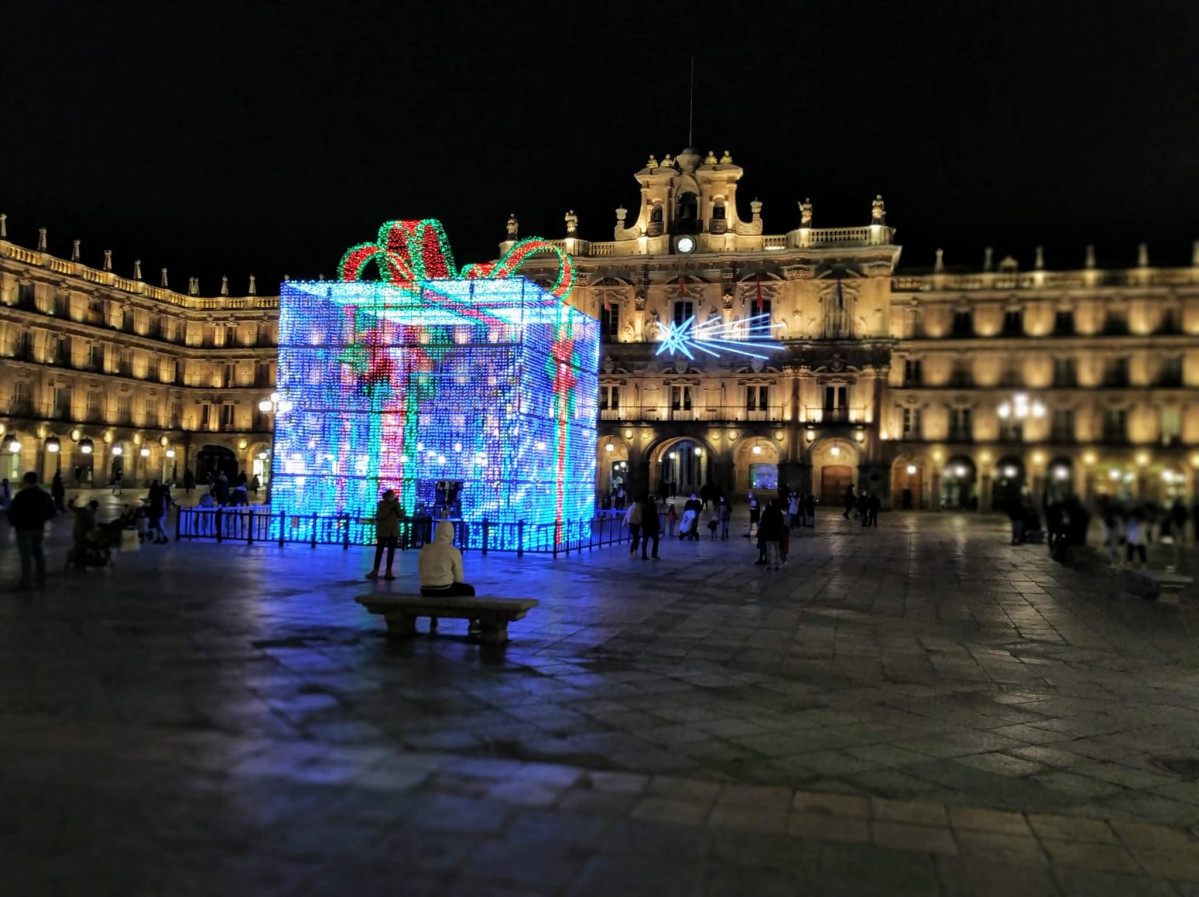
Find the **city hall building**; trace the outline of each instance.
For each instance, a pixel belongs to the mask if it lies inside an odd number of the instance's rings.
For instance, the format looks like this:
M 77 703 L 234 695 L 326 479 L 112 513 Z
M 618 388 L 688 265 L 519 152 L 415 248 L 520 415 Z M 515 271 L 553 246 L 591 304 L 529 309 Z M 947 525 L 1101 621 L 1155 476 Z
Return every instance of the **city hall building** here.
M 1027 488 L 1037 498 L 1074 492 L 1090 500 L 1102 494 L 1152 500 L 1193 493 L 1199 449 L 1199 243 L 1188 268 L 1153 268 L 1144 246 L 1133 270 L 1098 269 L 1089 250 L 1078 270 L 1045 271 L 1039 253 L 1030 270 L 986 252 L 978 271 L 935 269 L 925 274 L 898 269 L 901 252 L 882 197 L 863 197 L 861 222 L 818 228 L 819 210 L 806 200 L 788 216 L 791 229 L 767 234 L 759 202 L 738 205 L 736 190 L 743 171 L 729 155 L 690 151 L 649 161 L 634 175 L 640 189 L 635 206 L 617 209 L 613 240 L 583 240 L 576 215 L 567 212 L 564 237 L 553 242 L 574 258 L 577 285 L 568 301 L 601 322 L 600 405 L 596 444 L 598 493 L 713 489 L 738 498 L 787 486 L 838 506 L 849 483 L 879 493 L 885 506 L 987 510 Z M 105 481 L 115 464 L 139 482 L 191 468 L 264 470 L 269 460 L 272 418 L 258 407 L 273 391 L 278 299 L 261 295 L 201 297 L 194 281 L 185 295 L 132 278 L 88 266 L 48 254 L 43 232 L 36 250 L 10 243 L 0 232 L 0 474 L 35 468 L 47 476 L 60 466 L 68 482 L 78 467 Z M 747 356 L 713 343 L 714 351 L 682 351 L 672 340 L 683 330 L 703 327 L 772 344 Z M 501 253 L 519 238 L 519 223 L 512 217 Z M 544 271 L 528 262 L 521 274 L 552 276 L 548 257 Z

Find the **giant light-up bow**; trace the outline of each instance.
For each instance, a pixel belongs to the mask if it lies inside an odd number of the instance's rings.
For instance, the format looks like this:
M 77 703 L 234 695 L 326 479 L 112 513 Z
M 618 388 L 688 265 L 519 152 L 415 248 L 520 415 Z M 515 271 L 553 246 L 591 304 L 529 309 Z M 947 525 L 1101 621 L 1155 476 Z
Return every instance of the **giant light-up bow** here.
M 564 301 L 574 287 L 573 266 L 569 257 L 550 242 L 539 238 L 527 238 L 516 243 L 497 262 L 466 265 L 460 269 L 456 265 L 442 223 L 435 219 L 422 219 L 415 221 L 392 221 L 382 224 L 375 243 L 364 243 L 353 246 L 344 254 L 339 265 L 340 278 L 347 281 L 360 280 L 368 264 L 374 262 L 383 280 L 403 289 L 419 289 L 422 282 L 439 279 L 496 279 L 511 277 L 531 254 L 547 252 L 557 256 L 559 266 L 558 276 L 549 292 Z

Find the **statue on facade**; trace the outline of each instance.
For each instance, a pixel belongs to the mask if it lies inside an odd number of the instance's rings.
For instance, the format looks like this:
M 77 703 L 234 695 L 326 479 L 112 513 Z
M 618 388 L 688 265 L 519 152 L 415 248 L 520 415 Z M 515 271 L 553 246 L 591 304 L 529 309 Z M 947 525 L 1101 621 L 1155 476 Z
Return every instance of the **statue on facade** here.
M 141 262 L 140 259 L 134 261 L 134 278 L 137 282 L 142 280 Z
M 811 228 L 813 220 L 813 205 L 809 197 L 800 203 L 801 219 L 800 228 Z
M 104 262 L 103 271 L 112 271 L 112 250 L 104 250 Z
M 222 275 L 222 279 L 221 283 L 220 294 L 222 296 L 229 296 L 228 283 L 228 279 L 226 275 Z
M 710 150 L 704 160 L 704 165 L 713 165 L 717 164 L 717 158 L 714 151 Z
M 661 164 L 665 168 L 673 167 L 675 163 L 670 153 L 668 153 L 664 158 Z
M 730 151 L 726 149 L 720 159 L 718 164 L 727 165 L 732 164 L 733 161 L 731 155 Z
M 510 214 L 506 224 L 507 238 L 510 241 L 516 241 L 518 238 L 518 231 L 519 225 L 518 220 L 514 212 L 510 213 Z
M 168 272 L 168 268 L 161 268 L 161 288 L 169 288 Z
M 872 214 L 871 223 L 877 225 L 885 225 L 885 205 L 881 194 L 876 196 L 872 203 Z
M 576 237 L 578 230 L 578 217 L 572 209 L 567 212 L 565 216 L 566 229 L 567 237 Z
M 645 167 L 650 170 L 656 169 L 660 166 L 656 159 L 655 155 L 651 154 L 647 162 Z
M 256 295 L 256 280 L 255 275 L 251 274 L 249 277 L 249 284 L 248 295 Z
M 74 240 L 71 257 L 71 262 L 76 262 L 80 261 L 81 247 L 81 240 Z

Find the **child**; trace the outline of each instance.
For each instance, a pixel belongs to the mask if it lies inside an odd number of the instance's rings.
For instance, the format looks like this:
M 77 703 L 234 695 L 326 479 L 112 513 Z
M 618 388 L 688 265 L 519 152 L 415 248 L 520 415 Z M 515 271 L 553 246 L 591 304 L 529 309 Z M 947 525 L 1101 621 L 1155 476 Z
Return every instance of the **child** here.
M 710 532 L 711 540 L 716 540 L 718 523 L 716 516 L 714 514 L 707 524 Z
M 673 538 L 675 534 L 675 530 L 678 519 L 678 515 L 673 504 L 668 504 L 666 514 L 666 518 L 668 530 L 668 538 Z

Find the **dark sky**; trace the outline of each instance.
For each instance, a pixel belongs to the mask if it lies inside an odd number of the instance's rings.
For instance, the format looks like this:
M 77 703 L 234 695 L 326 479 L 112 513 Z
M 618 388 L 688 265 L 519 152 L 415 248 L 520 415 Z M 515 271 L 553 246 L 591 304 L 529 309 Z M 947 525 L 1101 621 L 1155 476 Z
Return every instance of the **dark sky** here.
M 371 237 L 386 218 L 443 218 L 460 263 L 494 257 L 509 210 L 518 212 L 522 235 L 562 236 L 566 208 L 579 212 L 583 237 L 611 240 L 616 205 L 637 206 L 633 174 L 650 154 L 676 153 L 686 144 L 688 59 L 696 58 L 695 145 L 700 151 L 729 149 L 744 168 L 740 212 L 757 195 L 769 234 L 798 226 L 797 199 L 813 198 L 818 227 L 866 224 L 872 196 L 881 191 L 904 248 L 903 268 L 927 267 L 941 245 L 948 264 L 978 266 L 986 244 L 1030 266 L 1036 244 L 1044 244 L 1048 268 L 1080 265 L 1085 243 L 1097 245 L 1100 265 L 1132 264 L 1138 241 L 1147 241 L 1155 264 L 1190 263 L 1190 241 L 1199 235 L 1199 3 L 1162 0 L 1140 4 L 890 2 L 683 3 L 359 2 L 56 3 L 8 0 L 0 17 L 0 210 L 8 212 L 10 240 L 33 245 L 38 225 L 49 227 L 51 251 L 66 255 L 72 238 L 83 239 L 84 261 L 97 265 L 108 247 L 121 274 L 140 256 L 148 280 L 167 265 L 176 289 L 197 273 L 204 293 L 215 293 L 223 272 L 238 293 L 252 271 L 264 293 L 283 276 L 330 276 L 346 246 Z

